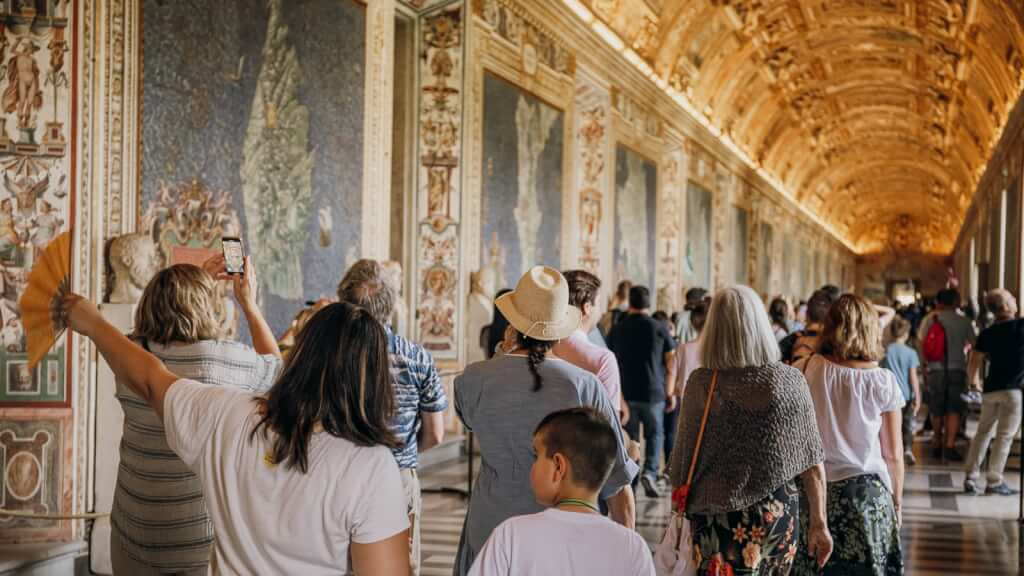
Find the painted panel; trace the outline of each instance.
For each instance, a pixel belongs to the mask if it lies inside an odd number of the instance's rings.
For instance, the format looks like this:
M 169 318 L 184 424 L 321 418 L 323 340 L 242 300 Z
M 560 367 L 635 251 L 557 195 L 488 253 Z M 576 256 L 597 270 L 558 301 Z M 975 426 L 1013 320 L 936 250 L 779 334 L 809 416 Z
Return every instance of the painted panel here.
M 734 232 L 733 243 L 733 268 L 734 274 L 733 281 L 739 284 L 745 285 L 749 283 L 748 258 L 748 254 L 749 244 L 748 240 L 749 234 L 749 212 L 744 208 L 733 206 L 733 228 Z
M 798 289 L 797 296 L 801 299 L 805 299 L 810 295 L 811 275 L 811 261 L 810 254 L 805 247 L 801 247 L 799 254 L 798 283 Z
M 765 294 L 772 294 L 774 289 L 773 276 L 774 267 L 772 265 L 773 258 L 777 258 L 777 253 L 774 249 L 774 230 L 772 226 L 766 222 L 760 224 L 760 239 L 761 249 L 759 250 L 760 258 L 759 276 L 761 285 L 761 292 Z
M 417 211 L 419 224 L 417 269 L 418 277 L 417 312 L 417 339 L 439 358 L 454 358 L 457 353 L 458 320 L 457 289 L 461 188 L 462 66 L 462 6 L 452 6 L 425 17 L 421 29 L 421 48 L 419 108 L 419 187 Z
M 686 231 L 686 248 L 684 260 L 684 272 L 688 285 L 710 288 L 711 282 L 712 226 L 711 222 L 712 214 L 712 197 L 710 191 L 690 181 L 687 192 Z
M 616 281 L 627 279 L 636 284 L 646 285 L 653 292 L 655 288 L 657 189 L 657 165 L 629 148 L 619 144 L 616 149 L 615 253 L 614 265 Z
M 539 264 L 559 268 L 562 212 L 563 152 L 563 112 L 504 80 L 487 72 L 484 82 L 482 217 L 482 241 L 490 264 L 499 271 L 498 286 L 512 286 L 529 267 Z
M 71 410 L 44 410 L 8 409 L 0 418 L 0 508 L 37 514 L 58 515 L 71 512 L 71 473 L 67 468 L 71 461 Z M 65 539 L 71 536 L 71 521 L 10 517 L 0 516 L 0 542 L 22 542 Z
M 0 193 L 0 405 L 20 404 L 67 405 L 69 400 L 64 371 L 66 360 L 63 339 L 53 348 L 39 369 L 29 371 L 27 363 L 27 345 L 18 302 L 24 290 L 33 264 L 50 241 L 69 226 L 73 192 L 68 137 L 71 124 L 71 86 L 74 80 L 69 64 L 72 9 L 67 1 L 20 3 L 16 9 L 4 8 L 0 18 L 0 63 L 5 81 L 0 97 L 0 169 L 4 183 Z M 47 366 L 52 363 L 56 370 L 47 373 Z
M 574 155 L 575 181 L 579 204 L 578 208 L 580 237 L 579 266 L 597 275 L 602 275 L 602 230 L 606 213 L 605 200 L 608 186 L 606 153 L 609 138 L 608 121 L 609 95 L 586 81 L 577 83 L 576 98 L 576 125 Z
M 796 267 L 797 260 L 795 251 L 796 247 L 792 233 L 784 233 L 784 238 L 782 246 L 782 262 L 781 271 L 782 285 L 782 293 L 787 296 L 792 297 L 799 297 L 800 292 L 800 288 L 797 283 L 799 277 Z
M 263 288 L 263 309 L 274 332 L 283 332 L 304 301 L 332 293 L 344 268 L 360 254 L 365 36 L 365 7 L 353 0 L 225 0 L 220 2 L 143 0 L 142 203 L 155 234 L 162 236 L 166 258 L 169 244 L 219 246 L 219 234 L 210 234 L 210 220 L 220 232 L 240 231 L 255 261 Z M 166 211 L 197 191 L 204 191 L 185 203 L 186 212 L 168 220 Z M 183 224 L 195 228 L 174 231 L 169 239 L 166 232 Z

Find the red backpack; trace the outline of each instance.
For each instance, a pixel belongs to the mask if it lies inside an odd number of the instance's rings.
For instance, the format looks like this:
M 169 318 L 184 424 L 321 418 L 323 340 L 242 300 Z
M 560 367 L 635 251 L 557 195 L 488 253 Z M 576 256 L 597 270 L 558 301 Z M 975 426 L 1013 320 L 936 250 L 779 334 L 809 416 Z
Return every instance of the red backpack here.
M 922 346 L 922 350 L 924 358 L 927 362 L 943 362 L 946 357 L 946 336 L 944 328 L 937 316 L 932 322 L 928 330 Z

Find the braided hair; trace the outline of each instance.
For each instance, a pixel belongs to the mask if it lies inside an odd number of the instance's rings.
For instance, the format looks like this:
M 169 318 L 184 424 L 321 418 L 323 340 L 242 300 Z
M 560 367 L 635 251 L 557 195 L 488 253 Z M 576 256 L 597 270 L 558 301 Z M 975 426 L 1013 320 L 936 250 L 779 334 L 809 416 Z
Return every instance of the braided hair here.
M 538 368 L 544 361 L 547 352 L 553 348 L 556 343 L 555 341 L 545 341 L 539 340 L 526 336 L 520 332 L 517 335 L 517 346 L 528 353 L 527 357 L 529 369 L 534 379 L 534 386 L 532 391 L 539 391 L 542 387 L 543 380 Z

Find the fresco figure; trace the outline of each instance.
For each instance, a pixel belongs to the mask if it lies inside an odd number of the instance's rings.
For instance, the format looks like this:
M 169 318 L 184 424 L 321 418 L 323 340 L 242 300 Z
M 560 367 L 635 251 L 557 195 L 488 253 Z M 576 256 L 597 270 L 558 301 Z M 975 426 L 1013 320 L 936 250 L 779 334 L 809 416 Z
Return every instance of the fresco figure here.
M 40 71 L 33 54 L 38 50 L 33 41 L 24 38 L 19 41 L 7 66 L 8 88 L 3 92 L 2 100 L 4 111 L 8 113 L 17 113 L 19 129 L 34 129 L 33 116 L 34 112 L 42 107 L 43 97 L 39 81 Z

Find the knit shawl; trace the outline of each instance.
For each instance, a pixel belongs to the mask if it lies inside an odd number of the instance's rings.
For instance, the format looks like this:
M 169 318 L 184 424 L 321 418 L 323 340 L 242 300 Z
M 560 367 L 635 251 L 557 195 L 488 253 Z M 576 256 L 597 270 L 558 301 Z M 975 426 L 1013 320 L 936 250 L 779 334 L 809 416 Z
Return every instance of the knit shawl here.
M 766 498 L 782 485 L 824 460 L 824 454 L 807 383 L 799 370 L 781 363 L 720 372 L 688 499 L 687 513 L 708 515 L 742 510 Z M 674 448 L 671 455 L 670 470 L 673 489 L 685 483 L 712 377 L 712 371 L 702 368 L 692 374 L 685 390 Z

